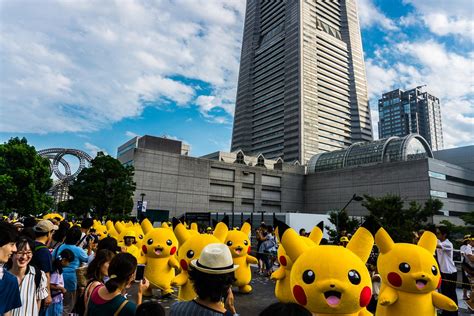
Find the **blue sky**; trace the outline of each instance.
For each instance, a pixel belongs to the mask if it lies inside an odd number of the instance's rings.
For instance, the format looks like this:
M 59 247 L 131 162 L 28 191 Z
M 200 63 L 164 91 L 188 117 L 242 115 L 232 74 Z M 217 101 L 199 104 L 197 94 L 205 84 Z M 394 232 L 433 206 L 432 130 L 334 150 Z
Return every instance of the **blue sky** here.
M 83 0 L 0 0 L 0 141 L 4 142 L 14 136 L 25 136 L 36 148 L 63 147 L 83 149 L 93 155 L 100 149 L 114 156 L 118 146 L 133 136 L 146 134 L 180 139 L 191 145 L 191 155 L 198 156 L 218 150 L 229 151 L 239 63 L 245 6 L 245 0 L 168 0 L 154 1 L 104 0 L 99 3 Z M 384 92 L 394 88 L 407 88 L 427 84 L 427 90 L 441 99 L 445 147 L 474 144 L 474 48 L 474 4 L 469 0 L 358 0 L 361 26 L 375 134 L 378 118 L 375 101 Z

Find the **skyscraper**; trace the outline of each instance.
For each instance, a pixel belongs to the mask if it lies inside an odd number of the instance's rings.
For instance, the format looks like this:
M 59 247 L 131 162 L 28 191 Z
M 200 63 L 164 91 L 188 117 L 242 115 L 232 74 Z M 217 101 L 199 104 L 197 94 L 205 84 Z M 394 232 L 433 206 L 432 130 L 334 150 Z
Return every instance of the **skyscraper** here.
M 438 98 L 422 90 L 423 86 L 420 86 L 407 91 L 397 89 L 383 94 L 381 99 L 378 100 L 379 116 L 379 132 L 380 138 L 386 138 L 392 136 L 404 136 L 413 133 L 417 133 L 427 140 L 433 150 L 435 151 L 443 149 L 443 139 L 441 118 L 440 103 Z
M 267 158 L 281 157 L 286 161 L 298 160 L 305 163 L 315 154 L 345 148 L 355 142 L 372 140 L 372 132 L 365 71 L 356 0 L 325 1 L 319 0 L 247 0 L 246 12 L 231 150 L 242 149 L 245 153 L 262 154 Z

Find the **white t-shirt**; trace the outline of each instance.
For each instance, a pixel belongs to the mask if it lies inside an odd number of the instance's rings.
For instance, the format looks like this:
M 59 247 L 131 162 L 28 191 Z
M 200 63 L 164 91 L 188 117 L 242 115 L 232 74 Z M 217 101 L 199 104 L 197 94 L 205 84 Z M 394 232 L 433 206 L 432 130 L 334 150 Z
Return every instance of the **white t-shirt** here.
M 470 260 L 467 256 L 470 255 L 474 255 L 472 247 L 473 246 L 467 245 L 465 249 L 464 250 L 464 254 L 462 255 L 464 259 L 464 260 L 469 266 L 474 268 L 474 262 Z M 460 251 L 463 252 L 463 250 Z
M 453 260 L 453 245 L 447 238 L 446 240 L 442 242 L 439 239 L 437 243 L 441 248 L 436 249 L 439 266 L 442 273 L 449 274 L 456 273 L 457 271 L 456 267 Z

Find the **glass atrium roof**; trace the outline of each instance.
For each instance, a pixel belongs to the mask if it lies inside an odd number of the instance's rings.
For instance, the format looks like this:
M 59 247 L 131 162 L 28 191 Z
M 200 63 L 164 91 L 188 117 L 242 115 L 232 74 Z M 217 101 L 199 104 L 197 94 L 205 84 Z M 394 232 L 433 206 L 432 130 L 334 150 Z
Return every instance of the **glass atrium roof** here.
M 322 171 L 339 169 L 386 162 L 390 162 L 414 160 L 426 158 L 434 158 L 430 146 L 424 138 L 417 134 L 410 134 L 403 137 L 391 137 L 370 142 L 361 142 L 355 143 L 346 149 L 336 151 L 321 153 L 313 156 L 310 160 L 308 166 L 308 172 L 311 173 Z

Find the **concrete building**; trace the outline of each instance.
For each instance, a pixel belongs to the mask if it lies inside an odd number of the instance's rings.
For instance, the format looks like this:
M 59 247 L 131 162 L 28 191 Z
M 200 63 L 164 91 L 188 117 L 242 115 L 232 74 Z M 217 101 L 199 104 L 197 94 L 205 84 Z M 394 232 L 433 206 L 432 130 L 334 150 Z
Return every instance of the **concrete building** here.
M 247 0 L 246 12 L 231 151 L 242 150 L 246 155 L 257 156 L 262 153 L 266 158 L 282 158 L 285 162 L 298 161 L 304 164 L 315 154 L 346 148 L 354 142 L 372 140 L 372 132 L 366 78 L 356 0 L 328 1 L 301 1 L 297 0 L 275 1 Z
M 198 158 L 185 155 L 181 142 L 149 136 L 137 137 L 119 147 L 118 158 L 122 163 L 135 166 L 134 180 L 137 187 L 134 197 L 135 206 L 144 192 L 147 203 L 147 215 L 157 220 L 187 213 L 206 214 L 216 212 L 255 214 L 258 222 L 258 212 L 267 212 L 266 220 L 270 220 L 272 213 L 300 212 L 325 214 L 332 210 L 341 209 L 354 194 L 380 197 L 389 194 L 399 195 L 405 200 L 423 203 L 431 197 L 440 199 L 444 204 L 443 211 L 432 219 L 436 224 L 445 218 L 457 224 L 462 224 L 459 215 L 474 210 L 474 146 L 432 153 L 428 143 L 420 135 L 412 134 L 402 138 L 394 137 L 366 143 L 361 142 L 351 145 L 348 149 L 319 154 L 312 157 L 307 167 L 294 163 L 286 163 L 281 159 L 266 159 L 263 155 L 249 156 L 240 151 L 228 153 L 217 152 Z M 368 214 L 359 202 L 353 201 L 347 209 L 350 216 L 362 216 Z M 446 161 L 435 159 L 439 156 L 449 157 Z M 464 154 L 469 154 L 470 159 L 463 159 Z M 451 162 L 462 161 L 462 166 Z
M 441 116 L 440 103 L 438 98 L 423 90 L 424 86 L 420 86 L 413 89 L 405 91 L 398 89 L 383 94 L 381 99 L 378 100 L 379 116 L 379 134 L 380 138 L 387 138 L 393 136 L 398 136 L 402 137 L 412 133 L 417 133 L 427 140 L 433 150 L 441 150 L 443 147 L 443 138 Z

